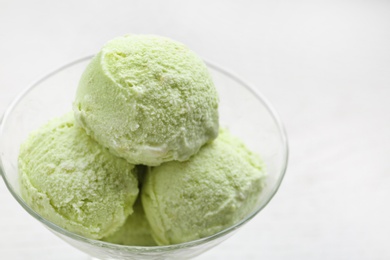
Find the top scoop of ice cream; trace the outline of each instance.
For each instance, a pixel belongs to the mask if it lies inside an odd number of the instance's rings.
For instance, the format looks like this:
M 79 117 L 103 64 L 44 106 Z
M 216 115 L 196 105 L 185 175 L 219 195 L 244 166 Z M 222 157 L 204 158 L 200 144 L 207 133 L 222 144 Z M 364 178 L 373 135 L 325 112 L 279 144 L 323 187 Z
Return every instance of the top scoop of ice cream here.
M 206 145 L 195 155 L 185 162 L 169 162 L 157 167 L 151 167 L 146 177 L 142 191 L 142 201 L 147 218 L 151 226 L 153 236 L 159 245 L 175 244 L 189 241 L 212 235 L 238 222 L 255 209 L 264 185 L 265 174 L 263 164 L 260 158 L 248 150 L 243 143 L 226 132 L 221 132 L 216 140 Z
M 99 145 L 88 136 L 84 130 L 74 125 L 73 112 L 62 117 L 51 121 L 31 134 L 26 141 L 22 144 L 19 156 L 19 175 L 22 196 L 29 206 L 45 218 L 70 231 L 90 238 L 99 239 L 114 232 L 123 225 L 126 219 L 133 211 L 132 207 L 138 194 L 138 185 L 135 166 L 130 164 L 125 160 L 109 153 L 107 149 Z
M 92 60 L 81 77 L 73 108 L 77 122 L 98 142 L 104 146 L 109 148 L 112 153 L 124 158 L 131 163 L 155 166 L 167 161 L 175 160 L 184 161 L 197 152 L 200 147 L 217 136 L 218 132 L 218 96 L 211 77 L 203 61 L 193 52 L 184 45 L 175 41 L 162 37 L 142 35 L 128 35 L 110 40 Z

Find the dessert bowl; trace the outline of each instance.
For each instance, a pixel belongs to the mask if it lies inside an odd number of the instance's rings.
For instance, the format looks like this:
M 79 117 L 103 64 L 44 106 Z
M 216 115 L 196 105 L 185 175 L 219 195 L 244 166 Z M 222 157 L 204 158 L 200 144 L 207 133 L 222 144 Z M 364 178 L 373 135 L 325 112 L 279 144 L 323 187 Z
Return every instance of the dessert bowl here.
M 70 111 L 80 77 L 92 56 L 88 56 L 69 63 L 43 77 L 29 87 L 14 100 L 7 110 L 0 125 L 0 172 L 9 190 L 13 196 L 26 211 L 56 235 L 68 243 L 93 257 L 100 259 L 190 259 L 210 249 L 225 240 L 262 210 L 276 193 L 281 183 L 287 167 L 288 151 L 287 138 L 282 124 L 278 116 L 267 100 L 252 87 L 233 74 L 209 62 L 206 63 L 211 73 L 219 94 L 220 102 L 219 106 L 220 126 L 229 129 L 231 133 L 240 138 L 247 146 L 251 150 L 259 154 L 263 158 L 267 174 L 266 183 L 255 209 L 238 223 L 215 234 L 201 239 L 179 244 L 164 246 L 124 246 L 86 238 L 70 232 L 45 219 L 27 205 L 21 197 L 18 179 L 18 161 L 19 147 L 31 132 L 51 119 Z

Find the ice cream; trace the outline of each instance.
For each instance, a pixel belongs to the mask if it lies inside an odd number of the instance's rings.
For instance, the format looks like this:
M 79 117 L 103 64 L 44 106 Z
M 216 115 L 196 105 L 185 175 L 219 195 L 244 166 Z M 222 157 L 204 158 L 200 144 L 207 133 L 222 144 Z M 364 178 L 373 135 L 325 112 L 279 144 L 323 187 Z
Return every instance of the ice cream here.
M 124 158 L 130 163 L 154 166 L 172 160 L 185 161 L 198 151 L 202 145 L 216 138 L 218 131 L 218 96 L 211 77 L 204 62 L 193 52 L 181 43 L 162 37 L 143 35 L 127 35 L 109 41 L 93 59 L 86 69 L 81 78 L 73 106 L 77 122 L 99 143 L 109 149 L 111 153 Z
M 107 149 L 99 145 L 87 135 L 84 130 L 75 125 L 72 112 L 57 119 L 51 121 L 31 134 L 21 147 L 19 157 L 19 178 L 22 197 L 29 206 L 45 218 L 58 225 L 70 231 L 89 238 L 99 239 L 113 233 L 124 224 L 127 217 L 133 212 L 132 208 L 139 192 L 135 166 L 130 164 L 125 160 L 112 155 Z
M 178 244 L 212 235 L 238 222 L 256 209 L 265 181 L 265 173 L 262 161 L 257 155 L 248 150 L 244 144 L 225 130 L 219 131 L 217 93 L 207 68 L 199 57 L 182 44 L 163 37 L 139 35 L 127 35 L 108 42 L 92 60 L 81 77 L 73 106 L 73 112 L 51 121 L 31 134 L 21 147 L 19 157 L 19 171 L 22 197 L 31 208 L 48 220 L 70 231 L 86 237 L 123 245 L 148 246 Z
M 104 241 L 116 244 L 138 246 L 155 246 L 157 245 L 152 236 L 150 226 L 147 220 L 142 206 L 140 196 L 136 202 L 134 206 L 134 211 L 127 219 L 125 223 L 118 231 L 102 240 Z
M 185 162 L 176 161 L 165 163 L 157 167 L 150 167 L 144 182 L 142 192 L 142 201 L 146 215 L 152 229 L 152 235 L 159 245 L 175 244 L 189 241 L 212 235 L 236 223 L 241 220 L 255 209 L 257 203 L 264 185 L 265 173 L 262 161 L 257 155 L 249 151 L 243 143 L 226 131 L 222 131 L 214 142 L 206 145 L 195 155 Z

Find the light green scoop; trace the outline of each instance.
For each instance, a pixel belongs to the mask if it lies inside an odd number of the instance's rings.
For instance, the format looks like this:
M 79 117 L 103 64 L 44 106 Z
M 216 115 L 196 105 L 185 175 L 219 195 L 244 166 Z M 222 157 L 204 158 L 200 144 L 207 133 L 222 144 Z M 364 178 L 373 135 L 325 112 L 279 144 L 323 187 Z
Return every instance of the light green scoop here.
M 175 160 L 184 161 L 197 152 L 200 147 L 217 136 L 218 132 L 218 97 L 212 79 L 204 62 L 193 52 L 181 43 L 162 37 L 146 35 L 128 35 L 110 40 L 93 59 L 84 72 L 81 78 L 73 106 L 77 122 L 100 144 L 109 148 L 112 153 L 124 158 L 130 163 L 155 166 L 167 161 Z
M 142 206 L 140 196 L 136 202 L 134 206 L 134 211 L 127 219 L 124 225 L 120 227 L 118 231 L 102 240 L 104 241 L 116 244 L 126 245 L 133 246 L 155 246 L 157 245 L 152 236 L 150 226 L 147 220 Z
M 111 154 L 104 148 L 91 139 L 84 130 L 74 125 L 73 112 L 60 118 L 55 119 L 32 133 L 21 147 L 19 157 L 19 168 L 21 195 L 29 206 L 43 217 L 70 231 L 89 238 L 98 239 L 111 234 L 124 224 L 125 220 L 133 211 L 132 207 L 139 192 L 135 166 L 130 164 L 126 161 Z
M 145 179 L 142 191 L 142 201 L 146 215 L 152 229 L 152 234 L 158 244 L 163 245 L 176 244 L 210 236 L 240 221 L 255 209 L 265 182 L 265 175 L 263 163 L 259 157 L 248 150 L 242 142 L 224 131 L 220 133 L 217 139 L 211 143 L 206 145 L 195 155 L 185 162 L 169 162 L 157 167 L 150 167 Z

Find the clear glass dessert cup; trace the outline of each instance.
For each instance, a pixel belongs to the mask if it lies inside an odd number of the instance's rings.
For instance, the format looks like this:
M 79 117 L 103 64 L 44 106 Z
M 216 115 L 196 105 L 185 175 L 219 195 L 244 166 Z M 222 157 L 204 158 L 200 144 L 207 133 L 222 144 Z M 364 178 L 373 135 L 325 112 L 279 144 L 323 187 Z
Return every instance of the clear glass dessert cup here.
M 7 110 L 0 125 L 0 172 L 9 190 L 13 196 L 27 212 L 60 238 L 93 257 L 100 259 L 187 259 L 195 257 L 208 250 L 225 240 L 262 210 L 277 192 L 286 170 L 288 154 L 287 138 L 283 127 L 276 113 L 267 100 L 253 88 L 231 73 L 209 62 L 206 62 L 211 72 L 220 97 L 220 125 L 227 128 L 246 143 L 249 148 L 261 155 L 265 163 L 267 174 L 266 185 L 253 212 L 234 225 L 213 235 L 197 240 L 175 245 L 146 247 L 138 246 L 126 246 L 108 243 L 86 238 L 70 232 L 45 219 L 27 205 L 21 197 L 18 179 L 18 159 L 19 147 L 31 131 L 46 123 L 49 119 L 59 116 L 71 110 L 72 103 L 81 74 L 93 56 L 89 56 L 70 63 L 48 74 L 33 84 L 17 97 Z

